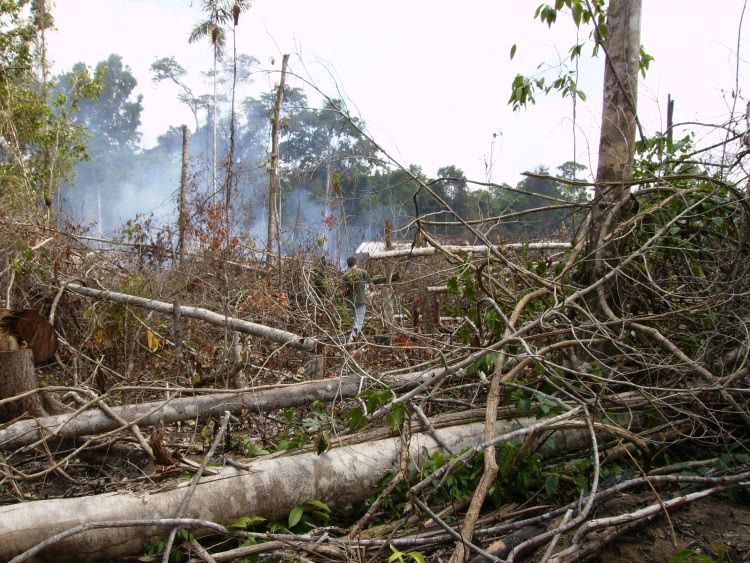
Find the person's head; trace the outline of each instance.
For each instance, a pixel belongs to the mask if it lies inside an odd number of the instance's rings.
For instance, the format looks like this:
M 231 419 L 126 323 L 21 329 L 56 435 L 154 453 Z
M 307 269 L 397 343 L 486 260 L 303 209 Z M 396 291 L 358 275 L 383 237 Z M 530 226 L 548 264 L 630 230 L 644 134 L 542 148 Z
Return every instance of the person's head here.
M 357 266 L 358 262 L 356 257 L 352 256 L 350 256 L 347 260 L 347 265 L 349 269 L 354 268 Z

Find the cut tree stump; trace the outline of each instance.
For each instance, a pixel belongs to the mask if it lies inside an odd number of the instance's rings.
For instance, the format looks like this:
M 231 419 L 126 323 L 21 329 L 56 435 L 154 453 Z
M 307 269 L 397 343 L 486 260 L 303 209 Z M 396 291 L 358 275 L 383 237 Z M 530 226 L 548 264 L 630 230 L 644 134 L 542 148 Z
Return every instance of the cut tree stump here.
M 30 391 L 37 390 L 37 385 L 34 366 L 34 357 L 31 348 L 9 352 L 0 352 L 0 399 L 6 399 Z M 44 417 L 49 416 L 43 405 L 43 397 L 39 394 L 33 394 L 16 401 L 0 404 L 0 422 L 6 422 L 20 416 L 26 412 L 35 417 Z

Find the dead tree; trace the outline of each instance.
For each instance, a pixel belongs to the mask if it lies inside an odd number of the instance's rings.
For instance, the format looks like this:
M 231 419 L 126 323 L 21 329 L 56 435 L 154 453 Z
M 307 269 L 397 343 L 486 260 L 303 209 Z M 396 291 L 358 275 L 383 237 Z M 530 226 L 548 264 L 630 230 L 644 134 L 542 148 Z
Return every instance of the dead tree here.
M 279 153 L 279 133 L 281 114 L 287 67 L 289 55 L 284 55 L 282 61 L 282 67 L 280 81 L 272 120 L 270 173 L 268 207 L 267 253 L 269 263 L 273 252 L 273 244 L 275 236 L 279 229 L 276 224 L 281 221 L 277 214 L 278 202 L 280 191 L 280 182 L 278 169 Z M 279 268 L 281 265 L 281 256 L 279 253 Z

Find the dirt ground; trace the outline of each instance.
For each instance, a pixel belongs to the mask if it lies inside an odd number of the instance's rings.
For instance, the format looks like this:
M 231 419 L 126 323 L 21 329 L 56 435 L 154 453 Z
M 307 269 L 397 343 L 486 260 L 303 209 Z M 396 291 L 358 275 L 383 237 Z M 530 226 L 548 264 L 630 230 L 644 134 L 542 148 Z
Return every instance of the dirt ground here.
M 689 548 L 697 553 L 680 560 L 687 563 L 708 561 L 725 562 L 750 562 L 750 505 L 733 502 L 726 498 L 717 497 L 704 499 L 673 511 L 670 515 L 672 521 L 677 547 L 673 544 L 673 532 L 667 519 L 663 517 L 622 536 L 605 550 L 596 560 L 602 563 L 647 562 L 667 562 L 678 554 L 679 548 Z M 697 559 L 702 554 L 712 559 Z

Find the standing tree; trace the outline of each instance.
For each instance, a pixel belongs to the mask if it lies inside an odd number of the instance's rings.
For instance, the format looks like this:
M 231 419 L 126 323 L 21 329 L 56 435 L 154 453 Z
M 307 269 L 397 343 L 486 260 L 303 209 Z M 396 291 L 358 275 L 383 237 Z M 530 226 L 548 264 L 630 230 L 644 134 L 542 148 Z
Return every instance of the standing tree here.
M 603 98 L 602 121 L 594 204 L 591 216 L 588 244 L 590 253 L 596 253 L 605 242 L 616 221 L 623 216 L 630 191 L 627 182 L 632 179 L 637 119 L 637 99 L 640 45 L 641 0 L 611 0 L 607 12 L 607 24 L 608 34 L 606 39 L 600 36 L 606 57 Z M 590 263 L 585 272 L 588 280 L 593 281 L 603 271 L 604 265 L 602 261 L 596 260 Z M 603 249 L 602 258 L 613 258 L 617 252 L 615 245 L 610 243 Z
M 226 32 L 224 28 L 230 21 L 235 21 L 233 11 L 226 0 L 201 0 L 202 7 L 207 16 L 205 20 L 194 27 L 189 37 L 189 42 L 193 43 L 208 37 L 212 48 L 213 56 L 213 70 L 212 74 L 213 86 L 213 151 L 211 180 L 212 184 L 212 201 L 215 201 L 217 190 L 217 121 L 218 104 L 217 81 L 217 63 L 223 56 L 226 40 Z
M 279 211 L 280 182 L 279 175 L 279 132 L 287 67 L 289 55 L 284 55 L 282 61 L 282 67 L 280 80 L 272 121 L 270 174 L 268 204 L 268 217 L 267 256 L 269 264 L 273 250 L 274 232 L 278 236 L 279 254 L 278 258 L 279 272 L 281 272 L 282 259 L 281 254 L 280 226 Z
M 170 81 L 179 87 L 181 91 L 178 95 L 178 100 L 183 104 L 187 105 L 193 115 L 195 123 L 195 133 L 197 134 L 199 130 L 199 120 L 198 113 L 203 105 L 199 97 L 197 97 L 183 79 L 187 72 L 183 66 L 178 63 L 173 56 L 158 58 L 151 66 L 152 80 L 156 83 L 166 81 Z
M 557 0 L 554 6 L 542 4 L 537 9 L 536 16 L 550 25 L 556 21 L 558 11 L 565 7 L 570 9 L 577 26 L 583 21 L 594 23 L 595 52 L 602 47 L 606 58 L 604 89 L 604 102 L 594 211 L 590 216 L 588 244 L 590 252 L 595 252 L 615 225 L 617 214 L 621 213 L 629 193 L 627 182 L 632 173 L 636 121 L 637 75 L 641 67 L 640 28 L 641 0 L 611 0 L 606 11 L 602 0 Z M 481 481 L 474 494 L 461 531 L 462 541 L 458 542 L 451 558 L 451 563 L 460 563 L 466 560 L 467 550 L 464 542 L 472 540 L 475 525 L 490 486 L 499 472 L 494 445 L 484 450 L 484 471 Z M 563 75 L 550 85 L 546 85 L 543 78 L 532 79 L 519 75 L 513 80 L 510 102 L 517 109 L 533 99 L 534 89 L 555 90 L 574 98 L 582 96 L 572 74 Z M 488 403 L 485 424 L 485 438 L 494 436 L 495 415 L 498 403 L 498 390 L 502 372 L 499 368 L 493 377 Z M 591 282 L 603 266 L 599 260 L 592 260 L 584 272 Z M 570 51 L 573 57 L 580 56 L 581 46 L 577 45 Z M 497 365 L 502 366 L 505 354 L 501 354 Z M 516 45 L 511 48 L 511 57 L 515 55 Z M 608 249 L 614 255 L 611 242 Z

